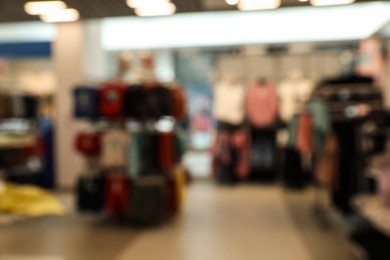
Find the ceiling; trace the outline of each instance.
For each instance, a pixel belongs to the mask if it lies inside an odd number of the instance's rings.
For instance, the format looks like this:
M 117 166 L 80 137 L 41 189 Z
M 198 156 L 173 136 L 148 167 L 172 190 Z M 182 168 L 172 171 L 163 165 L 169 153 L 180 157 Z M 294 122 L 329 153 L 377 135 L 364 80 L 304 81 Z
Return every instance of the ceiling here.
M 134 15 L 133 10 L 128 7 L 125 0 L 63 0 L 70 7 L 75 8 L 80 11 L 81 19 L 103 18 L 108 17 L 128 16 Z M 236 6 L 230 6 L 226 4 L 225 0 L 171 0 L 177 6 L 177 13 L 214 11 L 235 10 Z M 0 0 L 0 22 L 35 21 L 39 17 L 27 15 L 24 11 L 23 6 L 29 0 Z M 297 0 L 282 0 L 282 7 L 291 6 L 304 6 L 309 4 L 307 3 L 302 3 Z M 356 0 L 356 2 L 371 2 L 377 0 Z

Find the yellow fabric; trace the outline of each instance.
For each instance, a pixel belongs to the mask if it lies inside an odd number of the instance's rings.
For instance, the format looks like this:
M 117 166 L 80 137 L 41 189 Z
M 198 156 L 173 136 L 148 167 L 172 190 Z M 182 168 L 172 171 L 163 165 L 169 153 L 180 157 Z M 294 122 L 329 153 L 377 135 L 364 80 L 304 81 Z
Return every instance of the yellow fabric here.
M 184 167 L 178 167 L 176 170 L 176 175 L 175 173 L 176 182 L 175 180 L 176 186 L 176 193 L 178 197 L 179 211 L 184 207 L 185 199 L 186 178 Z
M 54 196 L 42 189 L 36 187 L 25 185 L 19 185 L 5 184 L 0 191 L 0 212 L 18 214 L 34 217 L 44 216 L 51 215 L 63 215 L 65 212 L 64 208 L 58 200 Z

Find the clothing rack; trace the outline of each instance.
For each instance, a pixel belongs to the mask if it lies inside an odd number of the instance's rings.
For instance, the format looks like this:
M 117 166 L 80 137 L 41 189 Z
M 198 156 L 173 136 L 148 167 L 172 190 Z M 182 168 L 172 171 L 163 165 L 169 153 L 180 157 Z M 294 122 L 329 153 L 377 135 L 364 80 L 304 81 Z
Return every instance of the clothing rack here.
M 89 122 L 95 132 L 89 140 L 100 143 L 93 146 L 90 154 L 84 154 L 88 162 L 88 171 L 95 174 L 80 176 L 78 190 L 78 203 L 80 211 L 96 213 L 106 212 L 111 217 L 123 219 L 132 223 L 145 225 L 156 224 L 166 221 L 180 212 L 182 196 L 179 190 L 179 183 L 183 173 L 180 166 L 180 157 L 184 154 L 184 149 L 178 151 L 180 129 L 176 123 L 185 115 L 185 97 L 182 89 L 168 87 L 156 82 L 155 87 L 147 85 L 127 86 L 120 82 L 114 83 L 110 82 L 94 88 L 77 87 L 74 93 L 75 101 L 75 117 Z M 105 162 L 104 157 L 111 156 L 109 151 L 113 152 L 116 148 L 115 154 L 124 159 L 109 163 Z M 96 192 L 88 189 L 88 185 L 92 185 L 102 191 Z M 164 95 L 156 95 L 156 91 L 163 92 Z M 86 97 L 90 97 L 90 102 L 84 102 Z M 105 145 L 109 145 L 111 150 L 105 150 Z M 148 101 L 149 93 L 153 95 L 152 99 Z M 138 99 L 136 104 L 129 101 Z M 139 97 L 146 101 L 140 103 Z M 95 203 L 87 205 L 89 200 Z M 166 122 L 161 128 L 161 122 Z M 100 162 L 98 156 L 103 156 Z
M 365 160 L 365 155 L 361 145 L 362 138 L 360 129 L 364 123 L 370 121 L 377 122 L 381 120 L 383 111 L 383 102 L 380 90 L 371 82 L 364 78 L 360 84 L 358 78 L 354 78 L 350 82 L 344 78 L 329 81 L 321 85 L 315 90 L 314 95 L 323 99 L 327 104 L 329 108 L 333 131 L 336 135 L 339 143 L 340 151 L 340 157 L 338 165 L 339 177 L 338 175 L 339 191 L 331 190 L 331 195 L 334 206 L 345 214 L 351 213 L 352 209 L 350 204 L 350 200 L 354 194 L 356 194 L 362 185 L 363 180 L 362 167 Z

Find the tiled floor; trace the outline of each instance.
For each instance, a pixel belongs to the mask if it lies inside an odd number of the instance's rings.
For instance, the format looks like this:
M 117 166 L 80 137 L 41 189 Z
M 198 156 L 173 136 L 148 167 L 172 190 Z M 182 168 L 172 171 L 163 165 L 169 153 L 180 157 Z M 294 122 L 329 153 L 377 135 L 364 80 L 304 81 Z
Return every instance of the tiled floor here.
M 79 216 L 72 214 L 63 218 L 47 218 L 28 221 L 5 227 L 0 227 L 0 260 L 5 260 L 4 255 L 36 256 L 43 255 L 60 257 L 65 260 L 175 260 L 283 260 L 287 259 L 292 260 L 352 260 L 351 255 L 341 242 L 342 238 L 335 232 L 326 234 L 318 228 L 307 211 L 308 205 L 307 196 L 303 193 L 285 193 L 281 188 L 274 186 L 253 186 L 217 187 L 211 184 L 194 184 L 189 190 L 186 207 L 181 217 L 170 223 L 159 228 L 140 231 L 123 224 L 117 224 L 93 218 Z
M 133 244 L 123 251 L 118 259 L 123 260 L 132 259 L 193 260 L 203 259 L 212 260 L 239 260 L 243 259 L 252 260 L 264 259 L 269 260 L 310 260 L 310 256 L 286 209 L 283 205 L 283 196 L 280 189 L 271 187 L 247 187 L 223 188 L 215 189 L 212 185 L 194 186 L 189 193 L 188 206 L 181 219 L 169 226 L 143 233 Z

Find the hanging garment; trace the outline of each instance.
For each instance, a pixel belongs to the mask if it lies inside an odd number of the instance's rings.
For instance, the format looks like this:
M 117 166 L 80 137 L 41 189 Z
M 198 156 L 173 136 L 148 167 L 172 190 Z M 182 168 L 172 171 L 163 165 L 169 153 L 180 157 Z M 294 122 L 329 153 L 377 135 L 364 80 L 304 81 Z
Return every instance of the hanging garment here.
M 149 176 L 147 177 L 142 177 L 136 180 L 134 183 L 133 191 L 131 197 L 131 204 L 132 208 L 131 215 L 131 220 L 135 223 L 141 225 L 149 225 L 156 224 L 160 223 L 167 218 L 168 214 L 168 202 L 167 189 L 166 182 L 164 177 Z
M 359 175 L 364 173 L 361 172 L 363 162 L 358 146 L 357 138 L 359 135 L 361 122 L 353 120 L 354 121 L 350 121 L 333 123 L 333 130 L 337 137 L 339 145 L 339 151 L 340 157 L 338 165 L 337 186 L 338 187 L 332 191 L 332 198 L 334 205 L 344 213 L 349 214 L 352 210 L 350 202 L 352 197 L 359 192 Z
M 77 151 L 84 155 L 92 156 L 95 155 L 99 155 L 101 150 L 101 143 L 100 136 L 98 133 L 90 132 L 82 132 L 77 134 L 76 138 L 75 147 Z
M 53 119 L 41 117 L 39 120 L 39 132 L 41 133 L 44 147 L 43 149 L 44 153 L 42 157 L 43 163 L 43 168 L 42 172 L 44 180 L 44 188 L 51 189 L 55 188 L 56 179 L 55 181 L 56 175 L 56 167 L 55 160 L 56 156 L 55 137 L 55 131 L 54 126 Z
M 147 89 L 146 99 L 144 105 L 146 109 L 146 113 L 148 118 L 153 119 L 158 119 L 163 116 L 168 116 L 172 115 L 173 107 L 172 97 L 170 91 L 164 86 L 159 85 Z
M 227 82 L 223 82 L 216 85 L 214 91 L 214 114 L 216 119 L 220 121 L 226 122 L 232 124 L 241 124 L 244 120 L 244 108 L 245 90 L 242 85 Z
M 174 172 L 174 177 L 176 186 L 176 190 L 178 205 L 178 211 L 180 212 L 184 205 L 185 199 L 186 199 L 185 194 L 186 196 L 185 192 L 187 184 L 187 173 L 184 167 L 180 166 L 176 168 Z
M 299 118 L 297 132 L 297 149 L 302 153 L 309 153 L 313 151 L 313 122 L 312 115 L 309 113 L 302 113 Z
M 217 178 L 218 176 L 218 171 L 219 165 L 228 166 L 231 160 L 230 150 L 229 139 L 229 133 L 226 131 L 221 131 L 217 133 L 213 148 L 212 147 L 213 161 L 213 171 Z
M 274 168 L 275 157 L 274 152 L 273 145 L 271 140 L 264 139 L 256 140 L 252 143 L 252 146 L 250 152 L 250 160 L 251 168 L 253 171 L 260 172 L 266 170 L 270 170 Z
M 14 117 L 13 116 L 14 114 L 13 112 L 12 97 L 9 95 L 4 93 L 0 93 L 0 117 L 1 119 Z
M 306 101 L 310 96 L 315 86 L 313 82 L 309 80 L 302 77 L 295 77 L 291 75 L 291 77 L 281 83 L 278 87 L 278 93 L 280 100 L 280 115 L 281 119 L 285 122 L 289 122 L 296 113 L 300 113 Z
M 128 216 L 130 209 L 131 211 L 129 201 L 131 192 L 130 187 L 130 181 L 125 174 L 115 173 L 107 175 L 105 182 L 105 195 L 106 207 L 109 215 L 114 216 Z
M 285 159 L 283 173 L 283 182 L 287 187 L 294 188 L 301 188 L 303 187 L 305 182 L 304 180 L 304 176 L 301 161 L 301 154 L 295 148 L 291 148 L 289 147 L 285 149 Z
M 158 133 L 154 133 L 149 137 L 151 137 L 151 141 L 150 145 L 151 145 L 149 148 L 151 161 L 150 168 L 154 173 L 157 172 L 159 172 L 160 174 L 161 167 L 159 163 L 159 158 L 161 149 L 160 148 L 160 134 Z
M 236 173 L 237 175 L 240 179 L 244 179 L 248 177 L 249 173 L 249 164 L 250 140 L 249 136 L 246 132 L 242 131 L 238 131 L 240 132 L 236 132 L 231 135 L 231 140 L 230 140 L 232 148 L 237 150 L 237 162 L 235 168 Z
M 109 117 L 118 117 L 123 116 L 124 112 L 124 99 L 126 88 L 125 84 L 119 83 L 107 83 L 102 86 L 99 91 L 100 95 L 100 111 L 102 116 Z
M 102 177 L 96 176 L 87 175 L 85 176 L 81 176 L 78 181 L 77 186 L 77 207 L 79 211 L 84 212 L 98 212 L 104 209 L 104 181 Z
M 173 87 L 169 88 L 172 97 L 173 105 L 173 110 L 172 114 L 175 118 L 179 120 L 183 119 L 186 115 L 186 99 L 185 92 L 183 88 L 184 87 Z
M 39 106 L 39 104 L 38 99 L 32 96 L 28 95 L 17 95 L 12 97 L 12 109 L 13 117 L 19 118 L 32 119 L 38 118 Z
M 322 186 L 327 188 L 330 190 L 335 190 L 338 186 L 338 178 L 339 170 L 338 168 L 340 156 L 339 145 L 337 137 L 335 134 L 330 134 L 327 138 L 323 152 L 319 156 L 317 163 L 315 167 L 315 175 L 318 182 Z
M 175 149 L 175 153 L 176 163 L 180 163 L 182 160 L 186 152 L 186 141 L 184 135 L 179 133 L 177 133 L 174 135 Z
M 309 102 L 308 107 L 309 110 L 312 115 L 313 120 L 314 136 L 314 144 L 316 152 L 321 152 L 325 145 L 327 136 L 331 129 L 331 125 L 330 114 L 327 106 L 325 102 L 320 100 L 314 100 Z
M 27 160 L 34 157 L 40 158 L 44 157 L 44 156 L 46 153 L 44 140 L 42 135 L 38 134 L 34 136 L 34 142 L 27 144 L 23 147 L 24 155 Z
M 141 120 L 145 119 L 146 115 L 146 110 L 145 106 L 146 98 L 146 89 L 142 86 L 144 85 L 132 85 L 126 89 L 125 96 L 125 115 L 129 117 Z
M 129 135 L 124 131 L 115 129 L 111 129 L 104 133 L 101 138 L 101 164 L 103 167 L 122 166 L 126 166 L 126 153 L 128 148 L 128 144 L 130 140 Z
M 19 148 L 0 148 L 0 168 L 7 168 L 15 166 L 19 166 L 23 165 L 26 161 L 25 151 L 24 151 L 23 147 Z
M 140 134 L 138 133 L 133 133 L 132 136 L 131 141 L 129 142 L 127 154 L 127 166 L 128 172 L 131 177 L 135 179 L 139 176 L 141 170 L 140 165 L 141 167 L 141 161 L 140 163 L 141 158 L 140 143 Z
M 275 123 L 277 119 L 278 113 L 278 97 L 274 88 L 274 87 L 268 84 L 259 84 L 257 83 L 250 86 L 247 91 L 246 96 L 246 115 L 248 119 L 253 126 L 260 127 L 266 127 L 271 125 Z
M 100 113 L 99 108 L 100 103 L 99 100 L 99 93 L 97 88 L 78 86 L 80 87 L 76 87 L 73 91 L 74 102 L 74 116 L 77 118 L 95 118 L 99 117 Z
M 254 181 L 273 181 L 276 177 L 276 128 L 255 128 L 251 127 L 251 143 L 252 141 L 250 152 L 250 179 Z
M 174 170 L 173 171 L 168 181 L 168 202 L 169 206 L 170 214 L 174 216 L 178 214 L 181 210 L 184 204 L 185 189 L 186 183 L 186 176 L 184 168 L 183 168 L 179 166 Z
M 216 179 L 221 183 L 231 184 L 237 182 L 237 176 L 235 172 L 235 167 L 237 160 L 236 150 L 231 148 L 230 135 L 228 131 L 219 131 L 217 134 L 214 145 L 212 149 L 213 157 L 213 172 Z
M 287 147 L 290 148 L 294 148 L 294 150 L 297 146 L 298 126 L 299 121 L 299 117 L 298 115 L 294 115 L 288 124 L 287 128 L 288 132 L 288 136 Z
M 147 171 L 153 169 L 153 165 L 154 163 L 153 161 L 155 157 L 154 156 L 155 150 L 157 150 L 156 147 L 153 147 L 153 138 L 151 133 L 144 132 L 140 132 L 138 136 L 139 149 L 140 153 L 140 166 L 141 172 Z
M 216 178 L 223 182 L 230 183 L 235 182 L 239 179 L 244 179 L 248 177 L 249 173 L 249 161 L 250 139 L 247 133 L 243 131 L 237 131 L 229 133 L 228 131 L 221 131 L 217 133 L 217 136 L 212 150 L 213 154 L 213 167 Z
M 175 166 L 176 159 L 175 156 L 174 135 L 171 133 L 160 133 L 158 137 L 159 138 L 158 149 L 158 155 L 159 165 L 162 170 L 169 171 Z

